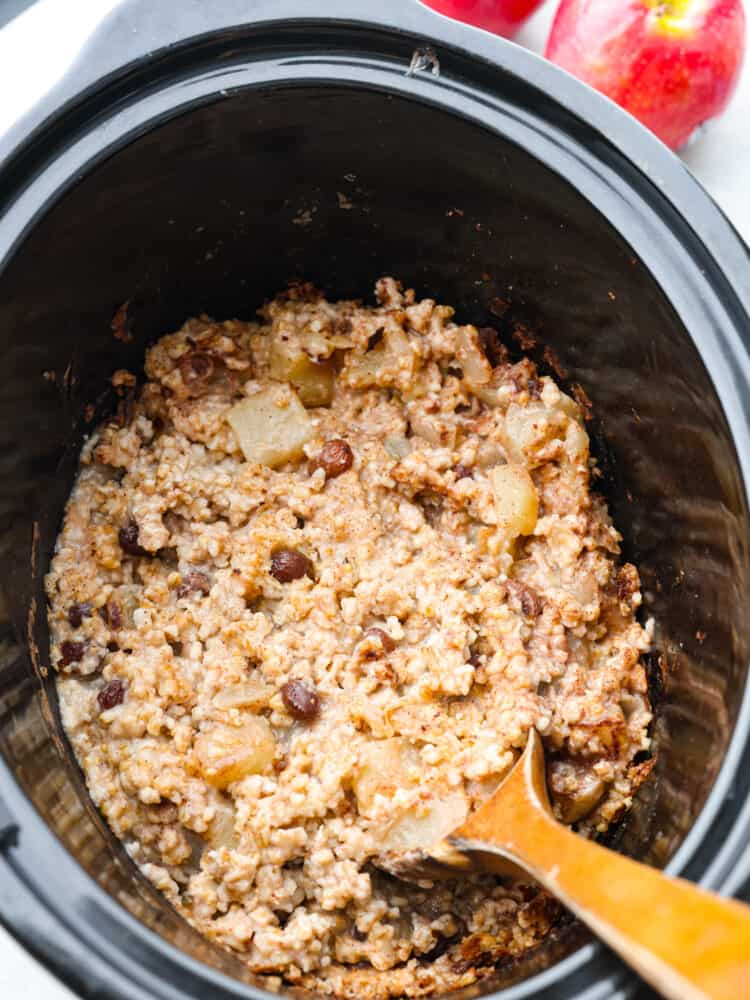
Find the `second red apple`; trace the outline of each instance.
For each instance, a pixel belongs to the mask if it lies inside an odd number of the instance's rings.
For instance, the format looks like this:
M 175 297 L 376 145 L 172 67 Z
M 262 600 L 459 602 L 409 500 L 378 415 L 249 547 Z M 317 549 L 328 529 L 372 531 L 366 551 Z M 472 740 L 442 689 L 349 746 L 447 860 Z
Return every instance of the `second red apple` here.
M 426 5 L 439 12 L 453 18 L 508 38 L 512 37 L 543 0 L 422 0 Z
M 739 77 L 745 46 L 745 18 L 741 0 L 562 0 L 553 24 L 545 55 L 625 108 L 674 149 L 685 143 L 699 125 L 721 113 L 729 100 Z

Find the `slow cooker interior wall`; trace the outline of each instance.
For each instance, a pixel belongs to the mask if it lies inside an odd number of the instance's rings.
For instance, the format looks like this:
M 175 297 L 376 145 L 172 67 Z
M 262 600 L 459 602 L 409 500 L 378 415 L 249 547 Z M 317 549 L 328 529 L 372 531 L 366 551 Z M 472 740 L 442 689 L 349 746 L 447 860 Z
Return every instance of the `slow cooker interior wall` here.
M 28 236 L 2 278 L 0 325 L 4 363 L 0 382 L 5 598 L 16 637 L 25 636 L 32 602 L 38 666 L 45 667 L 47 651 L 42 583 L 84 433 L 112 401 L 103 389 L 117 367 L 139 367 L 145 344 L 192 313 L 249 317 L 262 300 L 296 277 L 313 280 L 334 295 L 367 295 L 379 274 L 392 273 L 417 290 L 458 306 L 459 316 L 506 331 L 523 322 L 556 352 L 572 381 L 580 382 L 593 402 L 605 486 L 627 553 L 641 567 L 648 611 L 659 621 L 658 646 L 669 669 L 657 727 L 660 760 L 623 835 L 628 850 L 662 865 L 680 842 L 703 803 L 723 757 L 742 692 L 747 654 L 743 614 L 745 513 L 735 454 L 718 400 L 698 355 L 660 289 L 614 230 L 570 185 L 521 150 L 476 126 L 422 105 L 365 91 L 299 89 L 242 92 L 169 121 L 108 158 L 61 198 Z M 24 641 L 8 634 L 8 653 L 0 668 L 0 736 L 4 753 L 44 817 L 88 869 L 142 918 L 201 957 L 217 956 L 179 923 L 144 884 L 137 883 L 84 796 L 79 774 L 67 758 L 54 709 L 47 713 Z M 109 322 L 126 299 L 130 344 L 114 338 Z

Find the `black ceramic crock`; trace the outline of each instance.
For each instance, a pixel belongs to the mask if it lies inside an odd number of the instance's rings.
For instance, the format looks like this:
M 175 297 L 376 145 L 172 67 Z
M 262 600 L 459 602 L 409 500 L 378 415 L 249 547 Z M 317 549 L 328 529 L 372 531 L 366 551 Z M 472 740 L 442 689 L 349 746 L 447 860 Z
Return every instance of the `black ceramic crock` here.
M 0 553 L 0 918 L 25 946 L 82 996 L 112 999 L 261 997 L 237 959 L 200 939 L 137 873 L 96 814 L 62 734 L 50 675 L 42 584 L 81 442 L 112 401 L 104 388 L 113 369 L 139 365 L 145 344 L 196 311 L 244 318 L 292 277 L 310 278 L 333 295 L 363 295 L 383 273 L 458 307 L 460 317 L 509 332 L 520 323 L 532 329 L 594 402 L 593 432 L 611 508 L 644 581 L 646 611 L 659 622 L 651 672 L 658 703 L 655 771 L 617 837 L 622 849 L 726 893 L 750 890 L 750 757 L 746 676 L 750 641 L 748 540 L 750 260 L 734 229 L 674 156 L 616 107 L 529 52 L 438 16 L 414 0 L 259 0 L 196 2 L 130 0 L 106 20 L 59 83 L 0 142 Z M 569 923 L 536 953 L 501 970 L 478 990 L 508 999 L 630 998 L 640 987 L 613 957 Z M 126 300 L 129 343 L 114 337 L 109 322 Z

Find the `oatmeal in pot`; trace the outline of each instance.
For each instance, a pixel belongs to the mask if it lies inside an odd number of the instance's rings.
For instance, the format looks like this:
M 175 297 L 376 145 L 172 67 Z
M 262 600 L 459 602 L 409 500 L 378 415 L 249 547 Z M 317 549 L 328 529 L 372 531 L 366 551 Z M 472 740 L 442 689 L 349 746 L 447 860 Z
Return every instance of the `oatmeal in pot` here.
M 541 940 L 557 917 L 557 904 L 535 887 L 478 875 L 413 887 L 378 869 L 378 856 L 440 838 L 489 795 L 520 754 L 532 726 L 544 737 L 554 812 L 587 836 L 603 831 L 627 809 L 648 768 L 650 708 L 642 659 L 650 634 L 635 618 L 641 599 L 637 569 L 618 561 L 620 537 L 593 487 L 589 443 L 580 406 L 527 359 L 512 363 L 494 331 L 454 323 L 453 310 L 382 279 L 374 308 L 350 300 L 331 304 L 309 286 L 296 286 L 261 310 L 259 322 L 191 320 L 147 351 L 145 385 L 123 370 L 112 378 L 122 397 L 117 416 L 94 432 L 84 449 L 48 579 L 49 618 L 63 722 L 97 805 L 142 871 L 203 934 L 243 955 L 251 970 L 342 997 L 420 996 L 466 986 Z

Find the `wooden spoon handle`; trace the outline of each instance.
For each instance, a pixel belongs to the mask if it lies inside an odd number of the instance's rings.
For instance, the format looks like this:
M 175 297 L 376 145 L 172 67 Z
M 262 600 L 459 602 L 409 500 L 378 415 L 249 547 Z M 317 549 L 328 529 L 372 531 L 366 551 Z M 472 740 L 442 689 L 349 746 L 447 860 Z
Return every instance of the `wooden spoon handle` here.
M 548 811 L 546 791 L 528 767 L 525 783 L 520 772 L 448 839 L 458 849 L 468 853 L 486 870 L 507 871 L 507 861 L 519 863 L 595 932 L 651 985 L 672 1000 L 750 1000 L 750 906 L 724 899 L 627 858 L 583 838 L 556 821 Z

